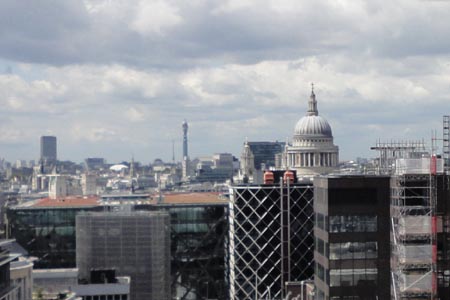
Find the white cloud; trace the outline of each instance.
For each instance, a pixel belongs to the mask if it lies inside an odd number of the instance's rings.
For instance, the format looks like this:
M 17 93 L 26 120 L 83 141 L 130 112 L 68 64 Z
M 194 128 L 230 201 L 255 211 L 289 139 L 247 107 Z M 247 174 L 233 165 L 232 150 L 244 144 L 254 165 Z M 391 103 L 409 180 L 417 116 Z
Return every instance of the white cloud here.
M 144 116 L 145 116 L 143 112 L 136 109 L 137 108 L 132 107 L 128 109 L 125 114 L 131 122 L 139 122 L 144 121 Z
M 164 31 L 181 23 L 182 19 L 178 12 L 177 8 L 166 1 L 160 0 L 154 0 L 150 1 L 144 0 L 146 1 L 141 1 L 137 4 L 136 15 L 130 24 L 130 28 L 143 35 L 155 34 L 164 35 Z

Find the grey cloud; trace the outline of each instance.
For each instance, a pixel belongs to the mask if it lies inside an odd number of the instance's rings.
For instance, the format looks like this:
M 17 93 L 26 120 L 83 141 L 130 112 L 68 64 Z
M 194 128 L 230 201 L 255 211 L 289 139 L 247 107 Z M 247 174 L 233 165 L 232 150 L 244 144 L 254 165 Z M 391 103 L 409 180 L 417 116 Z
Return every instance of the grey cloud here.
M 333 52 L 359 56 L 362 52 L 371 55 L 392 57 L 448 53 L 449 43 L 445 37 L 449 36 L 448 14 L 440 7 L 429 3 L 406 1 L 393 3 L 383 2 L 376 4 L 355 1 L 342 6 L 324 1 L 302 1 L 293 3 L 291 10 L 277 11 L 277 6 L 271 5 L 269 1 L 262 1 L 245 8 L 229 11 L 217 12 L 218 7 L 225 1 L 211 1 L 192 3 L 167 2 L 175 7 L 181 22 L 164 30 L 163 34 L 139 34 L 130 25 L 136 18 L 137 1 L 107 1 L 103 12 L 101 6 L 98 13 L 90 13 L 82 1 L 53 1 L 25 2 L 9 0 L 4 3 L 0 15 L 0 56 L 11 60 L 54 65 L 83 63 L 106 64 L 115 63 L 126 64 L 139 68 L 174 69 L 205 65 L 216 64 L 233 62 L 250 64 L 269 59 L 284 60 Z M 108 9 L 108 5 L 117 7 Z

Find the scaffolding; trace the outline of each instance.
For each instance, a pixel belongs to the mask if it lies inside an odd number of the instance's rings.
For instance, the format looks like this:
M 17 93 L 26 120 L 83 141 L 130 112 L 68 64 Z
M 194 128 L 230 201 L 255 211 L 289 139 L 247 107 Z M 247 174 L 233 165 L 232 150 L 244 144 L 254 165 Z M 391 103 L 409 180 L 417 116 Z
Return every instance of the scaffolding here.
M 445 166 L 445 170 L 447 174 L 450 170 L 450 115 L 444 115 L 443 118 L 443 157 Z
M 392 291 L 395 300 L 414 299 L 433 299 L 435 292 L 435 240 L 433 236 L 435 229 L 433 214 L 432 177 L 428 174 L 408 174 L 404 173 L 400 175 L 395 174 L 391 180 L 391 196 L 392 262 Z
M 397 159 L 402 159 L 419 158 L 426 154 L 427 154 L 425 140 L 397 141 L 383 142 L 379 140 L 371 149 L 378 151 L 379 155 L 377 159 L 377 168 L 378 174 L 383 175 L 392 175 L 394 171 L 395 163 Z

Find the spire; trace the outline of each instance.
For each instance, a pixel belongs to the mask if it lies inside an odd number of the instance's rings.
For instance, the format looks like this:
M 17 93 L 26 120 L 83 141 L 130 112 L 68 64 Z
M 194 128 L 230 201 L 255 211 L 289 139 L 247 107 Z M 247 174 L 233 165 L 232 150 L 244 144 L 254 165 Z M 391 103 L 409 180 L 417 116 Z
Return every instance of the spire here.
M 308 108 L 307 115 L 310 116 L 317 116 L 318 114 L 317 103 L 314 92 L 314 83 L 311 83 L 311 94 L 310 99 L 308 103 Z

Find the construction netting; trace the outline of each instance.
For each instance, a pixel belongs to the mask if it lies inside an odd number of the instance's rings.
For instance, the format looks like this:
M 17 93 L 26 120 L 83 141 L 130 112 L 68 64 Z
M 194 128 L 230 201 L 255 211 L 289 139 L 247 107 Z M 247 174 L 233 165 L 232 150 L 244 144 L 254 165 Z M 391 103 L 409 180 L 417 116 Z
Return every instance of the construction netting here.
M 400 235 L 418 235 L 431 234 L 431 216 L 405 216 L 400 218 L 399 217 L 398 231 Z

